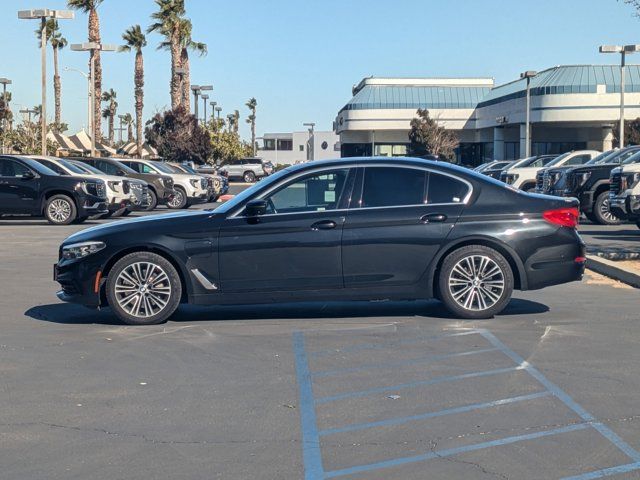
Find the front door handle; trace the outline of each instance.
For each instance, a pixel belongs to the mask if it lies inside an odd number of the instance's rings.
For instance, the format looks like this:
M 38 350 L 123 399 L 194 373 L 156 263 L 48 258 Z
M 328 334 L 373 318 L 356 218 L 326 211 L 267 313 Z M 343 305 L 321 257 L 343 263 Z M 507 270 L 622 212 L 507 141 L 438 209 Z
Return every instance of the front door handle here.
M 336 222 L 329 220 L 323 220 L 325 221 L 320 221 L 315 223 L 311 225 L 311 229 L 315 231 L 320 230 L 328 230 L 333 229 L 337 226 Z
M 447 217 L 445 214 L 439 214 L 435 213 L 433 214 L 429 214 L 423 215 L 420 219 L 421 222 L 425 224 L 432 223 L 441 223 L 445 221 L 446 221 Z

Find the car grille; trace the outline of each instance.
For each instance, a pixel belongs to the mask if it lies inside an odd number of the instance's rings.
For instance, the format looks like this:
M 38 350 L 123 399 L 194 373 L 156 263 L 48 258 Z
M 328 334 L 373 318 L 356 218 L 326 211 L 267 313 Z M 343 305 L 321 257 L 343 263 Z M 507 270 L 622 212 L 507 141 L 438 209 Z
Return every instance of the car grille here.
M 201 188 L 205 190 L 208 188 L 208 181 L 207 179 L 203 177 L 200 181 L 201 185 Z
M 622 186 L 622 181 L 623 177 L 621 173 L 617 172 L 611 175 L 611 178 L 610 193 L 614 196 L 618 195 L 623 189 Z
M 566 176 L 566 183 L 565 181 L 566 186 L 565 191 L 569 192 L 573 192 L 575 190 L 576 184 L 576 177 L 575 173 L 569 172 Z
M 104 183 L 102 182 L 98 182 L 100 183 L 96 183 L 96 196 L 103 198 L 106 198 L 106 188 Z
M 135 205 L 139 205 L 144 203 L 146 201 L 146 197 L 148 193 L 148 186 L 140 183 L 131 183 L 131 191 L 133 194 L 133 198 L 132 200 Z
M 544 191 L 544 180 L 546 172 L 541 171 L 537 173 L 536 178 L 536 190 L 539 191 Z
M 130 184 L 128 180 L 123 180 L 122 184 L 123 186 L 123 193 L 125 194 L 129 194 L 130 190 Z

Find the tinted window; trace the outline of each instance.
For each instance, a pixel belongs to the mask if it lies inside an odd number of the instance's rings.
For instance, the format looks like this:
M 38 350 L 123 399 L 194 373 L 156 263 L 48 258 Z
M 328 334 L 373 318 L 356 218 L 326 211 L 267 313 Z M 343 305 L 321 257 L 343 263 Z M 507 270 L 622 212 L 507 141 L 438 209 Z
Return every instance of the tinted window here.
M 68 175 L 68 173 L 62 168 L 53 162 L 46 160 L 38 159 L 37 161 L 39 162 L 56 173 L 60 175 Z
M 267 213 L 282 213 L 307 212 L 331 210 L 336 209 L 348 174 L 348 169 L 341 169 L 316 173 L 300 178 L 264 198 L 268 201 L 268 208 Z
M 0 176 L 5 177 L 20 177 L 29 171 L 27 167 L 16 161 L 9 159 L 0 159 Z
M 568 160 L 564 165 L 567 166 L 578 165 L 582 165 L 590 160 L 590 155 L 588 154 L 584 154 L 582 155 L 578 155 Z
M 115 165 L 108 162 L 102 161 L 97 161 L 96 166 L 97 164 L 97 168 L 110 175 L 118 175 L 118 172 L 119 168 Z
M 469 187 L 463 182 L 448 176 L 430 172 L 428 184 L 427 203 L 431 204 L 448 203 L 462 203 L 468 192 Z
M 407 205 L 417 205 L 425 203 L 425 191 L 427 172 L 419 169 L 388 167 L 367 167 L 365 171 L 361 207 L 368 207 L 398 206 Z

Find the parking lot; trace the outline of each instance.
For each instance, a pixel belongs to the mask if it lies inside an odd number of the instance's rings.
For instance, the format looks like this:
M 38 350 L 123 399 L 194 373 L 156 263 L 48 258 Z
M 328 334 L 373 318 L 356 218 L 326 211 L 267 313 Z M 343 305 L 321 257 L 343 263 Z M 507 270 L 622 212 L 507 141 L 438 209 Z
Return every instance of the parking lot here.
M 122 326 L 107 310 L 97 312 L 57 301 L 51 274 L 60 241 L 72 232 L 107 221 L 89 221 L 83 225 L 55 227 L 40 219 L 1 220 L 0 275 L 2 408 L 0 421 L 2 478 L 220 478 L 243 479 L 400 478 L 404 479 L 501 478 L 536 479 L 567 478 L 640 478 L 639 349 L 640 292 L 589 273 L 585 281 L 534 292 L 518 292 L 504 314 L 487 321 L 460 321 L 450 318 L 437 302 L 321 304 L 209 308 L 182 307 L 169 324 L 147 327 Z

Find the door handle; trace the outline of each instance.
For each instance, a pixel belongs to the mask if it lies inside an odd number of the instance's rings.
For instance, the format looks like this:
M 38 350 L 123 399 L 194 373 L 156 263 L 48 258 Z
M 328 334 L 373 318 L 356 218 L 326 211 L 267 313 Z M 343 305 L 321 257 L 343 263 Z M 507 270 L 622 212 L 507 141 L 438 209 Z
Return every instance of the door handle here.
M 445 214 L 439 214 L 435 213 L 433 214 L 427 214 L 420 217 L 420 221 L 425 224 L 432 223 L 440 223 L 446 221 L 447 217 Z
M 328 230 L 333 229 L 337 226 L 336 222 L 329 220 L 323 220 L 325 221 L 320 221 L 315 223 L 311 225 L 311 229 L 315 231 L 322 230 Z

